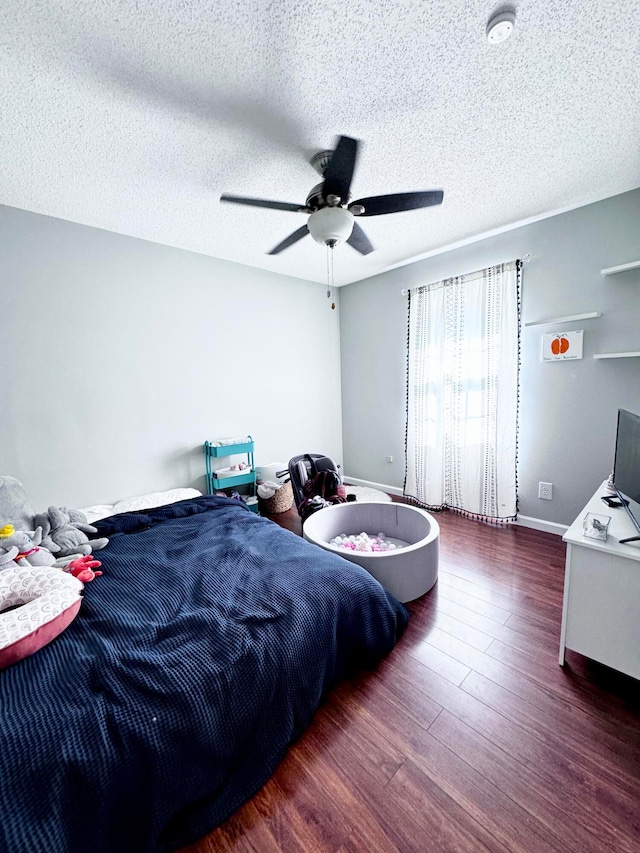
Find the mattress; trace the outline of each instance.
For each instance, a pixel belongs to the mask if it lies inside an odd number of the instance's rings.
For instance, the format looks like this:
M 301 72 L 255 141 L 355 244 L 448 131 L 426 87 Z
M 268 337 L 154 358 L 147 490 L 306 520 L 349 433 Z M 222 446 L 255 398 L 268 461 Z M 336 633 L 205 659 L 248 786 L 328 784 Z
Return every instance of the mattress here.
M 218 496 L 196 497 L 166 506 L 113 515 L 95 524 L 111 541 L 100 553 L 104 575 L 85 587 L 83 604 L 74 622 L 46 648 L 0 673 L 0 849 L 18 853 L 118 853 L 174 850 L 201 837 L 226 818 L 263 785 L 290 745 L 305 728 L 332 684 L 347 672 L 372 666 L 393 647 L 408 618 L 407 611 L 363 569 L 309 543 L 248 510 L 243 503 Z

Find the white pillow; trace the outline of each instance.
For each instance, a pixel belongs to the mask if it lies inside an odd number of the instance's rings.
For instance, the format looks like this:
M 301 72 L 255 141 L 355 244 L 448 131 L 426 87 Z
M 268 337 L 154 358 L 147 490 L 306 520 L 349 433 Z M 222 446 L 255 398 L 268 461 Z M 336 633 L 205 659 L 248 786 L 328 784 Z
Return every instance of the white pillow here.
M 93 505 L 93 506 L 81 508 L 80 511 L 86 516 L 88 524 L 92 524 L 96 521 L 114 514 L 113 509 L 113 505 Z
M 89 524 L 112 515 L 126 512 L 142 510 L 165 505 L 190 498 L 203 496 L 201 492 L 193 488 L 178 488 L 170 490 L 150 493 L 144 495 L 125 498 L 120 500 L 114 505 L 94 505 L 80 509 L 85 515 Z
M 112 508 L 111 514 L 117 514 L 126 512 L 137 511 L 169 504 L 190 498 L 202 496 L 202 493 L 196 489 L 190 488 L 178 488 L 170 490 L 151 493 L 139 496 L 125 498 L 117 502 Z

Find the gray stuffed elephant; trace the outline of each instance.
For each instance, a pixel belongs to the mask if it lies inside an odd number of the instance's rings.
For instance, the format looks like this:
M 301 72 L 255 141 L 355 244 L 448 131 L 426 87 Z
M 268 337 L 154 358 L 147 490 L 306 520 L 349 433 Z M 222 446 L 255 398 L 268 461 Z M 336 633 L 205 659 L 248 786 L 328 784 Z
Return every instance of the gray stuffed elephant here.
M 57 561 L 52 553 L 45 547 L 41 547 L 42 539 L 42 530 L 39 526 L 33 534 L 22 531 L 16 531 L 12 525 L 6 525 L 0 532 L 0 548 L 5 551 L 10 550 L 14 547 L 18 548 L 17 561 L 18 565 L 43 566 L 51 566 Z
M 0 547 L 0 571 L 7 568 L 16 568 L 19 566 L 15 561 L 15 557 L 18 555 L 19 551 L 18 547 L 14 546 L 10 546 L 9 548 Z
M 86 523 L 86 518 L 81 512 L 63 507 L 50 506 L 46 514 L 38 514 L 35 519 L 36 523 L 44 527 L 44 535 L 43 544 L 59 557 L 64 557 L 73 554 L 87 555 L 106 546 L 109 540 L 105 538 L 89 540 L 87 533 L 96 533 L 98 529 Z

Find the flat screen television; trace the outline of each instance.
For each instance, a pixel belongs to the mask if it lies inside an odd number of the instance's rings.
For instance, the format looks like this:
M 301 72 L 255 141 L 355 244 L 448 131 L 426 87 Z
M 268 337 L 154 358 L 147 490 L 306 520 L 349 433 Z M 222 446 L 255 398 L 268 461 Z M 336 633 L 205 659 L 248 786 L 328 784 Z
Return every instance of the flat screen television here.
M 618 417 L 613 478 L 615 490 L 640 535 L 640 416 L 622 409 L 618 409 Z M 620 540 L 621 543 L 640 540 L 639 535 Z

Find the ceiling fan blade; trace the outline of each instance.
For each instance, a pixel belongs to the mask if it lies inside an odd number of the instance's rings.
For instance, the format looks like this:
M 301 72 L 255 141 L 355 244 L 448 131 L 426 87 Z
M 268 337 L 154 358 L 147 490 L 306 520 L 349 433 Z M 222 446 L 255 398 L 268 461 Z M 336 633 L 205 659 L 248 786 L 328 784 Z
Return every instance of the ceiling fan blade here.
M 348 206 L 360 205 L 364 207 L 364 212 L 358 216 L 370 216 L 386 214 L 427 207 L 442 204 L 444 191 L 433 191 L 400 193 L 368 197 L 354 201 Z
M 324 182 L 322 194 L 325 199 L 330 195 L 337 195 L 344 204 L 349 199 L 349 192 L 357 159 L 358 147 L 358 141 L 352 137 L 341 136 L 332 154 L 324 174 Z
M 310 233 L 306 224 L 301 227 L 291 234 L 269 252 L 266 254 L 274 255 L 279 253 L 292 245 Z
M 234 196 L 226 194 L 220 195 L 220 201 L 247 205 L 286 211 L 298 212 L 304 210 L 304 205 L 281 202 L 247 197 Z
M 374 251 L 373 247 L 365 233 L 355 221 L 351 235 L 346 242 L 363 255 L 366 255 Z

